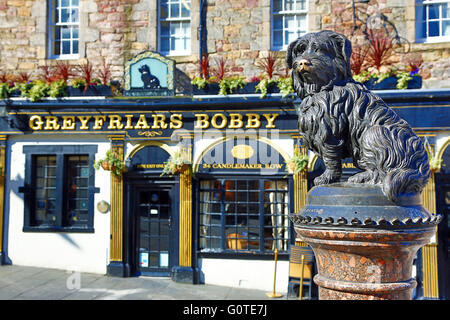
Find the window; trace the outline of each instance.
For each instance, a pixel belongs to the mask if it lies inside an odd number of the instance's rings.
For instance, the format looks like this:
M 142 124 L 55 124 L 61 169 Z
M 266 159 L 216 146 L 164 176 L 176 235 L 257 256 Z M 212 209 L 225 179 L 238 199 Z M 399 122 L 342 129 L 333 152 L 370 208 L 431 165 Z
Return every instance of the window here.
M 450 41 L 450 1 L 437 1 L 433 0 L 431 1 L 416 1 L 416 40 L 419 42 L 449 41 Z
M 23 150 L 26 155 L 25 187 L 21 189 L 25 196 L 25 220 L 24 231 L 93 231 L 93 198 L 95 190 L 94 185 L 94 173 L 92 164 L 97 150 L 97 146 L 25 146 Z
M 78 58 L 79 48 L 79 0 L 51 0 L 49 3 L 49 48 L 50 58 Z
M 199 194 L 199 240 L 201 252 L 221 252 L 225 251 L 262 253 L 271 252 L 276 248 L 281 252 L 288 249 L 290 226 L 288 214 L 289 210 L 288 191 L 288 181 L 284 179 L 274 180 L 268 179 L 243 180 L 239 179 L 216 179 L 212 180 L 201 180 Z
M 307 0 L 272 0 L 272 50 L 285 50 L 290 42 L 307 33 Z
M 191 43 L 190 15 L 191 5 L 190 0 L 160 0 L 159 5 L 159 50 L 161 54 L 170 55 L 185 55 L 190 53 Z

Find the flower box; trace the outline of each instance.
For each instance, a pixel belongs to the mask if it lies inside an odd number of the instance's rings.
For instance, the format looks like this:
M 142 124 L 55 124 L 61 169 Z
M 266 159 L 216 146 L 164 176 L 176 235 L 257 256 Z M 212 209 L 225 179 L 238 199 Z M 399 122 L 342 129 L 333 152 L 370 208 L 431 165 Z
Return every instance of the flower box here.
M 246 83 L 243 88 L 238 88 L 232 93 L 237 94 L 255 94 L 255 93 L 257 82 L 248 82 L 250 83 Z
M 67 87 L 67 94 L 72 97 L 75 96 L 111 96 L 111 88 L 110 86 L 102 85 L 94 85 L 92 86 L 88 86 L 85 91 L 85 87 L 76 88 L 72 87 L 71 86 Z
M 386 78 L 385 79 L 378 83 L 376 78 L 372 78 L 368 80 L 363 83 L 369 90 L 396 90 L 397 88 L 397 77 L 393 76 Z M 422 78 L 419 76 L 413 76 L 411 80 L 408 81 L 407 86 L 408 89 L 417 89 L 421 88 L 422 84 Z
M 200 89 L 195 85 L 192 86 L 192 94 L 195 95 L 217 95 L 220 89 L 219 84 L 217 83 L 207 83 L 205 87 Z

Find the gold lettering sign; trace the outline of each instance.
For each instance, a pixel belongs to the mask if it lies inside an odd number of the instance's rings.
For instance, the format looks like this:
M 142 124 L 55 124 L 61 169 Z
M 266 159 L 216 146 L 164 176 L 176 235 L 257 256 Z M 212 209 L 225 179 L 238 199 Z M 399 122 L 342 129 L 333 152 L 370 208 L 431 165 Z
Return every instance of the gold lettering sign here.
M 220 163 L 206 164 L 206 163 L 201 166 L 205 169 L 273 169 L 282 169 L 284 165 L 285 164 L 262 164 L 258 163 L 254 164 L 244 164 Z
M 98 130 L 145 130 L 154 129 L 158 130 L 173 129 L 179 129 L 183 128 L 183 115 L 180 113 L 174 113 L 169 116 L 161 113 L 157 113 L 149 115 L 141 114 L 136 115 L 130 114 L 123 115 L 113 114 L 105 115 L 107 114 L 88 116 L 76 116 L 34 115 L 30 116 L 28 124 L 30 129 L 37 131 L 42 130 L 50 131 L 65 130 Z M 275 121 L 280 114 L 267 114 L 247 113 L 243 114 L 237 113 L 219 113 L 211 114 L 201 113 L 194 114 L 194 129 L 207 129 L 211 127 L 217 129 L 257 129 L 261 128 L 272 129 L 276 128 Z
M 136 166 L 137 168 L 142 169 L 156 169 L 154 168 L 162 169 L 164 168 L 164 164 L 140 164 Z

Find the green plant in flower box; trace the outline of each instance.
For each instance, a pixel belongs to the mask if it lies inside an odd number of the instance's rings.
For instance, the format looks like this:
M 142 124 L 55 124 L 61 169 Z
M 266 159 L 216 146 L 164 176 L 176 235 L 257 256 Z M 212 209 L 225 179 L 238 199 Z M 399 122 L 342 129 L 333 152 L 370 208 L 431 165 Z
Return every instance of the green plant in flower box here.
M 50 83 L 50 87 L 48 91 L 48 95 L 51 97 L 57 98 L 58 97 L 64 96 L 66 92 L 67 84 L 64 80 L 60 80 L 58 81 L 54 81 Z
M 77 79 L 73 79 L 71 82 L 72 87 L 77 89 L 84 88 L 86 85 L 86 83 L 84 79 L 78 78 Z
M 266 97 L 268 92 L 268 88 L 272 85 L 276 85 L 277 84 L 277 80 L 272 78 L 270 79 L 263 79 L 257 84 L 255 88 L 255 92 L 261 92 L 260 98 L 264 98 Z
M 243 88 L 245 84 L 245 78 L 243 77 L 235 77 L 231 78 L 223 78 L 219 83 L 220 90 L 219 91 L 219 95 L 223 95 L 232 94 L 235 90 L 239 88 Z
M 279 78 L 277 82 L 277 86 L 281 93 L 283 98 L 284 98 L 291 94 L 292 93 L 294 93 L 293 85 L 293 81 L 292 77 L 286 77 L 284 78 Z
M 191 82 L 191 84 L 197 86 L 198 89 L 204 89 L 206 86 L 208 82 L 205 78 L 197 76 L 196 78 L 195 76 Z
M 7 99 L 9 97 L 10 91 L 10 87 L 9 83 L 0 83 L 0 99 Z

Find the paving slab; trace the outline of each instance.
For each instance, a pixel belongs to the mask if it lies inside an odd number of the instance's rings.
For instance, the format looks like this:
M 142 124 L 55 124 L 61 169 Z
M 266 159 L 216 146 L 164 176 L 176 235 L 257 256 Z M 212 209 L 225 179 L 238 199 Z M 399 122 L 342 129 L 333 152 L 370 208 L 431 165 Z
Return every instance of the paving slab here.
M 202 284 L 194 285 L 173 282 L 170 278 L 146 277 L 136 277 L 124 278 L 98 274 L 86 273 L 79 273 L 63 270 L 30 267 L 11 265 L 0 266 L 0 300 L 269 300 L 264 291 Z

